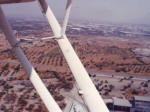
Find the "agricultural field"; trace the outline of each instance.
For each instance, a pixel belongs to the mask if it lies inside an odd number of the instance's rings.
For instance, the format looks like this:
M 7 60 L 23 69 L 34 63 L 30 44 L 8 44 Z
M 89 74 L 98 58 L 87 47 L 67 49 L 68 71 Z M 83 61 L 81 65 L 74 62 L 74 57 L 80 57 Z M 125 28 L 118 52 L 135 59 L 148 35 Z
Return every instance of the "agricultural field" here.
M 110 98 L 115 96 L 121 98 L 125 97 L 129 99 L 133 97 L 133 95 L 143 95 L 150 96 L 150 84 L 149 80 L 150 74 L 150 63 L 149 44 L 144 44 L 147 40 L 143 41 L 143 38 L 138 38 L 125 37 L 127 38 L 119 37 L 115 37 L 99 36 L 97 31 L 96 35 L 91 36 L 92 33 L 89 32 L 90 35 L 84 34 L 73 34 L 73 30 L 68 30 L 71 32 L 68 37 L 72 45 L 84 66 L 88 72 L 96 87 L 103 98 Z M 60 49 L 57 43 L 54 39 L 45 40 L 41 41 L 40 38 L 52 35 L 51 31 L 48 30 L 48 24 L 42 22 L 37 24 L 30 22 L 24 23 L 19 21 L 15 23 L 11 23 L 14 29 L 19 32 L 17 38 L 22 39 L 31 37 L 34 38 L 32 41 L 28 41 L 22 40 L 19 44 L 25 53 L 27 57 L 39 75 L 46 86 L 61 108 L 65 109 L 66 105 L 65 98 L 66 93 L 70 95 L 70 92 L 73 90 L 76 83 L 74 78 Z M 40 98 L 23 69 L 21 65 L 7 41 L 2 33 L 0 35 L 0 101 L 0 111 L 9 112 L 17 112 L 21 111 L 28 112 L 47 112 L 45 107 Z M 141 77 L 148 78 L 143 80 L 137 80 L 136 77 Z M 25 27 L 21 27 L 23 24 Z

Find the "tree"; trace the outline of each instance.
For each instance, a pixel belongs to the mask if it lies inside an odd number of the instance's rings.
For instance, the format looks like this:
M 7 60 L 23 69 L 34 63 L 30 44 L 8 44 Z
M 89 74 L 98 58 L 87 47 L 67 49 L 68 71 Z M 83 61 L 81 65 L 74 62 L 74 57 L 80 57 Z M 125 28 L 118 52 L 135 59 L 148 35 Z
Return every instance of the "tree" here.
M 17 72 L 19 71 L 21 67 L 20 68 L 20 64 L 18 64 L 15 69 L 16 73 Z
M 3 68 L 4 70 L 8 70 L 9 66 L 9 63 L 7 63 Z
M 138 91 L 134 89 L 132 92 L 133 95 L 138 95 L 140 93 Z
M 143 86 L 144 87 L 148 87 L 148 83 L 144 83 Z
M 27 101 L 21 97 L 18 99 L 18 105 L 21 105 L 22 107 L 27 105 Z
M 107 79 L 106 81 L 105 79 L 105 83 L 108 83 Z
M 31 104 L 25 109 L 28 111 L 32 111 L 34 107 L 34 106 L 35 105 Z
M 112 85 L 109 85 L 110 90 L 114 89 L 115 87 L 115 86 L 111 84 Z
M 2 67 L 2 72 L 1 70 L 0 75 L 6 70 L 8 70 L 9 66 L 9 63 L 6 64 L 6 65 Z

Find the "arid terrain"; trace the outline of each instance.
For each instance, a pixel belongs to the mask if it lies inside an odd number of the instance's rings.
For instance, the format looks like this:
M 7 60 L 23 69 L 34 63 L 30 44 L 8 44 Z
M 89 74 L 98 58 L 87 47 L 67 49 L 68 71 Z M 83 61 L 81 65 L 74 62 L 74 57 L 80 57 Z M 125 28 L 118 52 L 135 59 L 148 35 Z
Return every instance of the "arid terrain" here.
M 68 29 L 68 37 L 71 43 L 95 84 L 100 93 L 104 98 L 108 98 L 113 96 L 120 97 L 132 98 L 133 95 L 141 95 L 150 96 L 150 43 L 147 42 L 150 41 L 150 37 L 147 32 L 144 36 L 143 32 L 145 31 L 143 27 L 142 33 L 137 34 L 133 33 L 133 35 L 129 30 L 127 26 L 111 26 L 98 25 L 101 27 L 94 29 L 92 25 L 87 26 L 81 25 L 75 26 L 71 24 Z M 65 91 L 69 93 L 72 89 L 74 87 L 75 81 L 70 71 L 62 53 L 55 39 L 43 40 L 39 40 L 43 37 L 47 37 L 52 35 L 47 23 L 42 21 L 38 21 L 12 20 L 10 22 L 14 30 L 17 31 L 16 35 L 24 52 L 37 71 L 51 93 L 62 109 L 64 109 L 66 105 L 65 101 L 65 97 L 60 91 Z M 0 111 L 9 112 L 48 112 L 29 80 L 10 46 L 2 33 L 0 33 L 0 100 Z M 144 79 L 139 80 L 133 78 L 137 77 L 140 78 L 144 77 Z M 31 41 L 23 40 L 25 39 L 31 39 Z M 125 28 L 128 29 L 127 34 Z M 118 32 L 118 27 L 121 29 Z M 117 92 L 118 96 L 114 93 Z

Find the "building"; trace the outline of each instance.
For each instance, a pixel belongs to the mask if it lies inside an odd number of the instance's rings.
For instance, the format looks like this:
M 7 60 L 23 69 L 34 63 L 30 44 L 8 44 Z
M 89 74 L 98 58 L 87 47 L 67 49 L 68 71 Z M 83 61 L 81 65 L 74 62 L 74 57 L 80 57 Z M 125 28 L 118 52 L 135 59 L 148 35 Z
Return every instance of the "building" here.
M 133 99 L 132 104 L 133 102 L 133 108 L 131 108 L 131 112 L 150 112 L 150 97 L 140 96 L 134 96 Z
M 107 106 L 110 111 L 111 112 L 130 112 L 131 107 L 132 109 L 132 104 L 126 99 L 116 98 L 118 97 L 114 97 L 111 99 L 104 99 L 104 103 L 105 102 Z
M 116 112 L 120 112 L 118 111 L 123 112 L 130 112 L 130 107 L 131 109 L 132 105 L 127 99 L 122 99 L 114 97 L 113 98 L 113 110 Z
M 107 106 L 109 110 L 113 110 L 113 100 L 111 99 L 104 99 L 104 101 Z

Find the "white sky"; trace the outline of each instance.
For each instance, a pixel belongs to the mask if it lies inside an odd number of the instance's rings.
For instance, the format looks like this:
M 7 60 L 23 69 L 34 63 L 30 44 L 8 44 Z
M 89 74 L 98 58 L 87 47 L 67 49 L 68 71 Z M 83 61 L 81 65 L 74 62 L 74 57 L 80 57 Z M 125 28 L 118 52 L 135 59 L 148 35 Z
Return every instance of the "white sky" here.
M 73 0 L 73 6 L 71 14 L 71 19 L 78 20 L 85 20 L 101 22 L 105 22 L 124 23 L 133 23 L 146 24 L 150 24 L 150 0 Z M 3 5 L 3 9 L 4 8 L 7 15 L 7 16 L 12 17 L 38 17 L 36 18 L 42 17 L 42 15 L 40 11 L 39 5 L 37 2 L 33 2 L 33 3 L 20 4 L 7 5 Z M 55 14 L 58 18 L 63 18 L 64 11 L 65 5 L 66 0 L 47 0 L 48 3 L 51 7 Z

